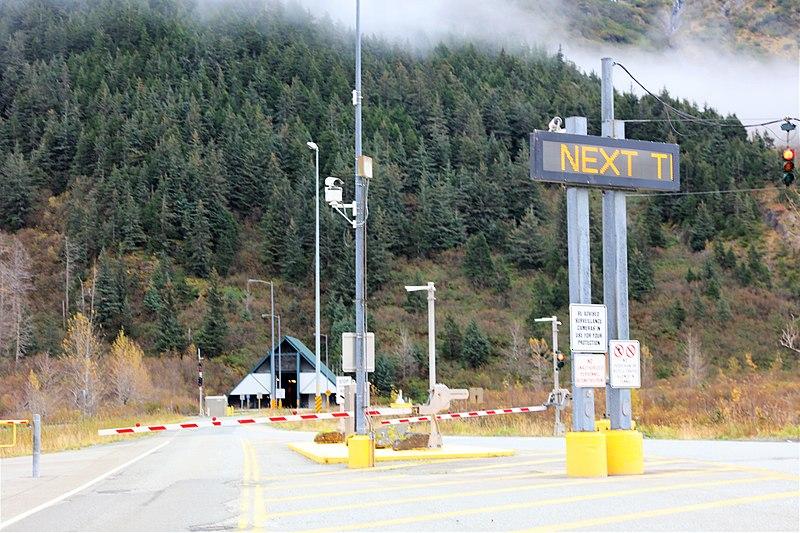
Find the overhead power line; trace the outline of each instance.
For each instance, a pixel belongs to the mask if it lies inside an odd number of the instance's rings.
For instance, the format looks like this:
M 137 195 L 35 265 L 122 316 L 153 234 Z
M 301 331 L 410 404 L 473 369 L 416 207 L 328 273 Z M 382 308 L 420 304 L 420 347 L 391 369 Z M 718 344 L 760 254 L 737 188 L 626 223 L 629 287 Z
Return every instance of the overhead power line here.
M 673 121 L 680 122 L 692 122 L 711 126 L 726 127 L 741 127 L 746 128 L 763 127 L 788 121 L 795 121 L 800 122 L 800 119 L 789 117 L 757 123 L 747 124 L 743 124 L 737 119 L 709 119 L 693 115 L 683 111 L 673 106 L 658 96 L 646 87 L 621 63 L 615 61 L 615 65 L 620 67 L 642 90 L 665 107 L 667 119 L 635 119 L 625 120 L 625 122 L 637 123 L 656 122 L 665 122 L 669 123 L 675 133 L 679 134 L 672 124 Z M 674 118 L 670 116 L 670 111 L 674 112 L 679 118 Z
M 649 197 L 672 196 L 683 196 L 706 195 L 710 195 L 736 193 L 765 192 L 766 191 L 778 191 L 779 189 L 772 187 L 767 187 L 763 188 L 735 189 L 708 191 L 695 191 L 673 192 L 640 193 L 633 193 L 625 195 L 628 197 Z

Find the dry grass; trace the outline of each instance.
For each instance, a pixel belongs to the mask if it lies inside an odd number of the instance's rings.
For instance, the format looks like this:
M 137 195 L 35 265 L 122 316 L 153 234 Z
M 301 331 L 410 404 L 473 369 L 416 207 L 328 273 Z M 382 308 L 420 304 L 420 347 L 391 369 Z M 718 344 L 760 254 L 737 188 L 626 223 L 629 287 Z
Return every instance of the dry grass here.
M 647 437 L 689 439 L 800 439 L 800 383 L 792 372 L 754 371 L 735 379 L 719 374 L 693 388 L 688 386 L 685 378 L 658 381 L 633 393 L 633 408 L 637 426 Z M 174 422 L 186 418 L 174 412 L 157 412 L 141 416 L 112 414 L 83 418 L 72 415 L 44 422 L 42 440 L 44 452 L 60 451 L 147 435 L 107 437 L 97 436 L 97 429 L 132 425 L 136 423 Z M 474 419 L 440 422 L 440 430 L 447 435 L 516 436 L 552 436 L 553 413 L 549 410 L 541 413 L 506 415 Z M 500 391 L 486 391 L 483 405 L 468 405 L 464 402 L 454 402 L 451 411 L 541 404 L 546 392 L 516 386 Z M 277 429 L 319 432 L 338 430 L 340 421 L 324 421 L 274 424 Z M 31 430 L 23 427 L 19 429 L 17 446 L 0 449 L 0 458 L 30 454 L 31 448 Z M 237 412 L 236 416 L 267 416 L 277 414 L 293 414 L 291 410 L 284 409 L 273 413 L 268 410 Z M 598 390 L 595 398 L 596 412 L 602 413 L 605 400 L 603 390 Z M 11 428 L 0 428 L 0 440 L 4 443 L 11 441 Z M 427 423 L 413 425 L 411 431 L 427 431 Z M 570 427 L 569 409 L 563 420 Z
M 97 444 L 101 444 L 134 438 L 141 438 L 151 434 L 146 433 L 126 436 L 98 436 L 97 431 L 104 428 L 131 426 L 138 422 L 144 424 L 160 422 L 167 423 L 185 420 L 185 416 L 169 413 L 162 413 L 136 417 L 102 416 L 73 419 L 50 423 L 45 419 L 42 428 L 42 452 L 47 453 L 75 449 Z M 31 454 L 32 446 L 32 429 L 23 426 L 18 429 L 16 446 L 0 449 L 0 458 L 19 456 Z M 3 426 L 0 430 L 0 440 L 4 443 L 10 443 L 12 438 L 11 428 Z

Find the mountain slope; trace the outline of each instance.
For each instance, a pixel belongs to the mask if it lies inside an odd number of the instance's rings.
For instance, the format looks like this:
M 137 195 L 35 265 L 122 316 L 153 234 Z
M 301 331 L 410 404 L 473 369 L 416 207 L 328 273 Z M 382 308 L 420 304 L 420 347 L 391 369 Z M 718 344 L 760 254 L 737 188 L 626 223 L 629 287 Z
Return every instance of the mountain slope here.
M 292 4 L 243 2 L 199 6 L 192 2 L 16 0 L 0 4 L 0 228 L 17 236 L 29 253 L 34 290 L 26 292 L 31 334 L 24 351 L 60 353 L 65 314 L 94 311 L 100 334 L 108 343 L 121 327 L 151 354 L 182 352 L 192 339 L 227 366 L 243 369 L 265 348 L 265 328 L 251 317 L 266 310 L 264 293 L 256 293 L 247 317 L 244 290 L 246 278 L 275 279 L 284 331 L 308 340 L 312 332 L 313 171 L 308 139 L 321 145 L 321 174 L 345 177 L 352 175 L 352 36 L 323 22 L 312 22 Z M 397 385 L 419 394 L 425 324 L 421 304 L 401 289 L 409 281 L 437 281 L 441 315 L 451 317 L 449 359 L 441 365 L 451 383 L 496 383 L 495 370 L 510 380 L 530 378 L 524 339 L 538 332 L 528 318 L 567 309 L 563 190 L 533 184 L 528 178 L 528 132 L 545 126 L 552 116 L 586 115 L 593 135 L 599 131 L 599 80 L 582 74 L 562 57 L 530 52 L 521 56 L 469 46 L 439 47 L 423 57 L 371 39 L 364 46 L 365 151 L 376 159 L 376 174 L 370 189 L 370 311 L 381 354 L 380 388 Z M 723 369 L 749 352 L 762 369 L 776 361 L 779 328 L 800 297 L 800 280 L 789 275 L 798 257 L 763 222 L 766 204 L 782 200 L 777 188 L 760 195 L 725 191 L 767 187 L 776 176 L 775 156 L 767 140 L 749 137 L 734 116 L 719 127 L 654 122 L 629 125 L 628 137 L 681 143 L 683 191 L 704 194 L 630 199 L 632 329 L 652 351 L 654 372 L 662 378 L 682 371 L 682 345 L 690 328 L 698 335 L 710 361 Z M 352 322 L 352 235 L 343 220 L 326 208 L 322 211 L 324 329 L 330 333 L 333 360 L 338 359 L 337 340 Z M 662 106 L 652 98 L 618 93 L 616 104 L 619 118 L 665 119 Z M 464 353 L 457 340 L 464 329 L 488 335 L 489 354 Z M 594 295 L 601 299 L 599 227 L 593 233 Z M 669 100 L 684 111 L 722 122 L 715 111 Z M 229 334 L 222 340 L 203 335 L 224 314 Z M 3 332 L 3 350 L 13 355 L 19 342 Z M 465 254 L 477 257 L 478 271 L 462 268 Z M 222 297 L 215 311 L 207 304 L 218 287 Z M 593 218 L 599 221 L 599 198 L 593 197 Z M 215 388 L 230 385 L 217 374 Z M 344 179 L 348 198 L 352 180 Z

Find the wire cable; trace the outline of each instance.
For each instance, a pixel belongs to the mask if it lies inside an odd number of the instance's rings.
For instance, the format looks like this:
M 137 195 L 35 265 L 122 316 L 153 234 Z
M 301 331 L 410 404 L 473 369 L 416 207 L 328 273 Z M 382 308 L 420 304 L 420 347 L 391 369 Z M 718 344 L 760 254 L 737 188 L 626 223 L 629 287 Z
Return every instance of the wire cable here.
M 682 196 L 705 195 L 739 193 L 774 191 L 779 191 L 780 189 L 773 187 L 766 187 L 764 188 L 734 189 L 707 191 L 693 191 L 657 193 L 635 193 L 627 194 L 626 197 L 649 197 L 672 196 Z
M 669 114 L 670 109 L 680 117 L 680 121 L 687 122 L 694 122 L 708 125 L 724 127 L 741 127 L 746 128 L 761 127 L 788 121 L 796 121 L 800 122 L 797 118 L 790 117 L 752 124 L 743 124 L 737 119 L 708 119 L 689 114 L 671 105 L 655 94 L 646 87 L 621 63 L 615 62 L 614 64 L 619 67 L 644 91 L 664 106 L 667 111 L 667 119 L 633 119 L 627 122 L 665 121 L 669 123 L 673 130 L 672 119 Z

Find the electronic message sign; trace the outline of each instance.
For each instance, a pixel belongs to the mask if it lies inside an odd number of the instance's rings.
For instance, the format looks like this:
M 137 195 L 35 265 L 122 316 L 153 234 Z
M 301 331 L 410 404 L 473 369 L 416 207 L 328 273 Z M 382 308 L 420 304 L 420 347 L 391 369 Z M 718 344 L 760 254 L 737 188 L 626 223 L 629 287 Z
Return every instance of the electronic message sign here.
M 628 140 L 540 131 L 531 133 L 531 178 L 538 181 L 562 183 L 574 186 L 595 187 L 611 189 L 678 191 L 680 187 L 679 170 L 679 145 L 636 140 Z

